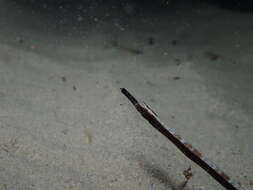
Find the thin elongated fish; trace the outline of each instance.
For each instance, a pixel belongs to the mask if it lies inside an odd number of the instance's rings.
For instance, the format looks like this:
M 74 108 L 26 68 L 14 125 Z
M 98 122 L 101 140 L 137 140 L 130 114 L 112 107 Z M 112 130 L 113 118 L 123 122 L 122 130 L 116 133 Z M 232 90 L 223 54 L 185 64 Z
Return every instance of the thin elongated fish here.
M 132 95 L 131 95 L 129 91 L 122 87 L 121 91 L 135 107 L 140 114 L 156 129 L 170 140 L 183 154 L 198 165 L 203 169 L 217 181 L 224 187 L 228 190 L 248 190 L 244 188 L 240 185 L 240 184 L 234 181 L 214 163 L 210 161 L 210 160 L 203 156 L 203 154 L 192 146 L 192 145 L 188 143 L 182 138 L 178 135 L 176 133 L 174 130 L 167 127 L 160 121 L 157 115 L 147 104 L 143 103 L 139 103 L 137 99 Z

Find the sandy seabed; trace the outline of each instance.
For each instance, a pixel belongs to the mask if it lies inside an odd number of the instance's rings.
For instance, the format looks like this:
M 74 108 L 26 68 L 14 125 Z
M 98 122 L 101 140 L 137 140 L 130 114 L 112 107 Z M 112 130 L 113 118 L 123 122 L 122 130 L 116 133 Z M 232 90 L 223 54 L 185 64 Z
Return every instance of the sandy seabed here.
M 252 144 L 253 134 L 253 64 L 252 44 L 253 40 L 253 15 L 248 13 L 237 13 L 208 5 L 182 6 L 163 12 L 129 14 L 116 9 L 94 5 L 87 8 L 80 6 L 75 11 L 65 12 L 44 11 L 38 8 L 5 0 L 0 1 L 0 190 L 83 190 L 116 189 L 161 190 L 165 189 L 178 190 L 185 179 L 183 172 L 191 165 L 193 176 L 184 189 L 189 190 L 197 189 L 202 186 L 214 190 L 223 189 L 212 178 L 189 160 L 144 120 L 121 93 L 120 88 L 125 87 L 152 107 L 158 114 L 161 120 L 183 137 L 235 179 L 249 189 L 253 189 L 253 148 Z

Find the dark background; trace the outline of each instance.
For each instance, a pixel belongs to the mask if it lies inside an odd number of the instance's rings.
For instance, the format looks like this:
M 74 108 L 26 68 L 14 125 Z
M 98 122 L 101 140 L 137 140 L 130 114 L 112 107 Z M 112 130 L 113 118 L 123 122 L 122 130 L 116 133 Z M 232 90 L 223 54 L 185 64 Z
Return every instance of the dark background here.
M 108 5 L 108 4 L 120 7 L 130 3 L 134 4 L 139 8 L 137 9 L 154 10 L 158 10 L 165 9 L 169 7 L 177 6 L 178 4 L 182 4 L 186 3 L 188 4 L 193 3 L 191 4 L 202 3 L 207 3 L 227 9 L 230 9 L 236 11 L 241 11 L 252 12 L 253 10 L 253 1 L 249 1 L 243 0 L 245 1 L 235 0 L 168 0 L 161 0 L 157 1 L 147 0 L 96 0 L 13 0 L 18 3 L 25 4 L 29 4 L 33 6 L 38 7 L 56 8 L 56 9 L 60 6 L 62 6 L 66 8 L 70 7 L 74 8 L 73 7 L 78 4 L 79 5 L 81 4 L 89 6 L 89 4 L 96 2 L 96 3 L 100 4 L 104 4 Z

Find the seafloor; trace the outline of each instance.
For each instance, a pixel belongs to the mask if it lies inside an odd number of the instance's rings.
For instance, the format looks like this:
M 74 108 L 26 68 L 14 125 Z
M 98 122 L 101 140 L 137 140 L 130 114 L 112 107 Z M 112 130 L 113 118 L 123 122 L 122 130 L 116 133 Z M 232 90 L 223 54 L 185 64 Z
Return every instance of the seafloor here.
M 130 5 L 124 11 L 111 7 L 100 6 L 95 3 L 88 7 L 79 4 L 76 9 L 68 8 L 52 9 L 48 10 L 8 0 L 0 0 L 0 190 L 7 190 L 129 190 L 180 190 L 185 178 L 182 172 L 191 166 L 193 176 L 183 190 L 193 190 L 202 186 L 212 190 L 224 189 L 197 166 L 190 161 L 169 142 L 147 123 L 120 92 L 121 87 L 127 88 L 137 97 L 142 99 L 157 112 L 161 120 L 200 150 L 208 157 L 216 163 L 232 177 L 249 189 L 253 189 L 253 84 L 253 14 L 225 10 L 206 4 L 191 6 L 170 7 L 165 13 L 154 9 L 152 15 L 149 11 L 140 12 Z

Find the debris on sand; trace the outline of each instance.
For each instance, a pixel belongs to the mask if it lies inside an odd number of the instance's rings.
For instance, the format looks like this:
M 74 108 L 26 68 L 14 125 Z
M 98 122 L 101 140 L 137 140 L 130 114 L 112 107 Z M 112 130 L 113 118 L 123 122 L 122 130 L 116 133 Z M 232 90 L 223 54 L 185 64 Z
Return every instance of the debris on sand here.
M 112 42 L 112 45 L 113 47 L 118 49 L 119 50 L 127 52 L 133 54 L 138 55 L 143 54 L 143 51 L 141 50 L 130 47 L 129 47 L 119 44 L 119 42 L 115 40 L 115 41 Z
M 211 61 L 217 61 L 221 59 L 222 59 L 224 58 L 220 55 L 216 53 L 210 51 L 206 51 L 205 53 L 204 51 L 204 56 L 210 60 Z
M 149 37 L 148 40 L 148 44 L 150 45 L 154 45 L 155 43 L 155 39 L 153 37 Z

